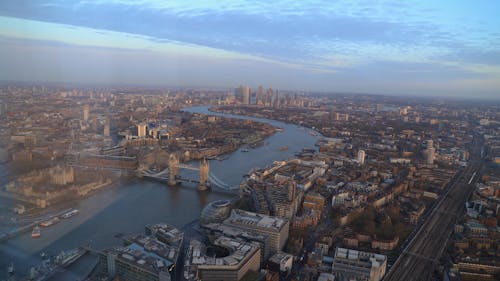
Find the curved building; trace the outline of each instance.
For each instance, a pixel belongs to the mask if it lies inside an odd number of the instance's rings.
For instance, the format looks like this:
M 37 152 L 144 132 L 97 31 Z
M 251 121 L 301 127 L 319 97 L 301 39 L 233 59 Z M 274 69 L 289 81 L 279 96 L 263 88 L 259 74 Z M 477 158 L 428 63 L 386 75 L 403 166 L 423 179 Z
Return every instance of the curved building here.
M 231 204 L 229 200 L 218 200 L 210 203 L 202 210 L 200 218 L 200 223 L 203 224 L 216 223 L 220 223 L 229 217 L 231 210 Z
M 219 281 L 238 281 L 244 279 L 245 276 L 251 272 L 255 273 L 259 272 L 261 251 L 258 244 L 237 239 L 221 236 L 212 243 L 214 244 L 206 245 L 195 239 L 191 240 L 187 250 L 184 266 L 184 278 L 188 280 Z

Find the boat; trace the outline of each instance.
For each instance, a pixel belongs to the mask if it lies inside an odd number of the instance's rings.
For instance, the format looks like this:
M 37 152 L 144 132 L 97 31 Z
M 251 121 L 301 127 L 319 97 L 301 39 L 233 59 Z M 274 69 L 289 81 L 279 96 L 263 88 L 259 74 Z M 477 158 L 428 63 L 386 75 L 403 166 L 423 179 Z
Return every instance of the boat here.
M 219 156 L 215 158 L 215 159 L 219 161 L 223 161 L 229 158 L 229 156 L 227 155 L 223 155 L 225 156 Z
M 264 145 L 265 144 L 264 141 L 260 140 L 262 141 L 258 141 L 253 143 L 249 145 L 251 148 L 256 148 Z
M 279 148 L 280 151 L 284 151 L 288 150 L 288 146 L 283 146 Z
M 9 275 L 10 276 L 14 275 L 15 267 L 14 269 L 14 264 L 11 262 L 7 269 L 7 271 Z
M 241 152 L 249 152 L 249 150 L 250 149 L 245 148 L 241 149 Z
M 73 210 L 72 210 L 63 214 L 62 216 L 61 214 L 61 218 L 66 219 L 67 219 L 75 215 L 79 214 L 79 211 L 75 209 Z
M 58 255 L 56 256 L 55 260 L 56 264 L 57 264 L 62 267 L 67 267 L 84 255 L 86 252 L 85 250 L 81 248 L 77 248 L 69 251 L 63 251 Z
M 39 224 L 43 227 L 48 227 L 59 222 L 60 221 L 58 217 L 54 217 L 41 223 Z
M 279 132 L 283 132 L 284 130 L 284 128 L 280 127 L 275 127 L 275 130 Z
M 41 236 L 41 234 L 39 226 L 35 226 L 32 231 L 31 236 L 33 238 L 37 238 Z

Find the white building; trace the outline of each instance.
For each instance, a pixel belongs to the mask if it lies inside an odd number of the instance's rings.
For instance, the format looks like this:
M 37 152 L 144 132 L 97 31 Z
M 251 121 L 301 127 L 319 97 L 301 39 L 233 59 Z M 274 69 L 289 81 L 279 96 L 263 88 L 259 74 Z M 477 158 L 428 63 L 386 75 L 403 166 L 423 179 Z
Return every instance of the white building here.
M 365 161 L 365 158 L 366 154 L 364 150 L 359 150 L 358 152 L 357 159 L 360 164 L 363 165 Z

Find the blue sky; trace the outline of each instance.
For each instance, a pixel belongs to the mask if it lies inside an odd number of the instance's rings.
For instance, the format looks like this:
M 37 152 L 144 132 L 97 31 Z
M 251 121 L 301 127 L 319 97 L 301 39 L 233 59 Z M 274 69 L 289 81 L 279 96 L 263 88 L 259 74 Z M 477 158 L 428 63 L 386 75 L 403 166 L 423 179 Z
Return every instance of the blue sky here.
M 500 98 L 500 1 L 435 0 L 429 1 L 377 1 L 365 0 L 343 1 L 231 1 L 225 0 L 213 1 L 123 0 L 103 1 L 27 0 L 0 1 L 0 80 L 144 84 L 149 85 L 231 87 L 244 83 L 254 87 L 261 85 L 281 89 L 406 95 Z

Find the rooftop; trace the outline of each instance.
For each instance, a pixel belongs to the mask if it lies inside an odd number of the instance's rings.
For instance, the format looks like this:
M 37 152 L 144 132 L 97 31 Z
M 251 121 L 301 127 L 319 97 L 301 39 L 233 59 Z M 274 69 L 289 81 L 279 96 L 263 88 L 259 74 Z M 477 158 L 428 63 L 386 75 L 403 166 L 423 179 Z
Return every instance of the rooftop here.
M 231 224 L 244 225 L 253 226 L 279 232 L 286 223 L 286 219 L 266 215 L 249 212 L 238 209 L 232 210 L 230 217 L 224 222 Z
M 350 249 L 342 248 L 337 248 L 335 254 L 334 258 L 335 262 L 340 262 L 344 261 L 351 262 L 357 262 L 367 267 L 379 267 L 383 265 L 387 260 L 387 256 L 373 253 L 354 250 Z

